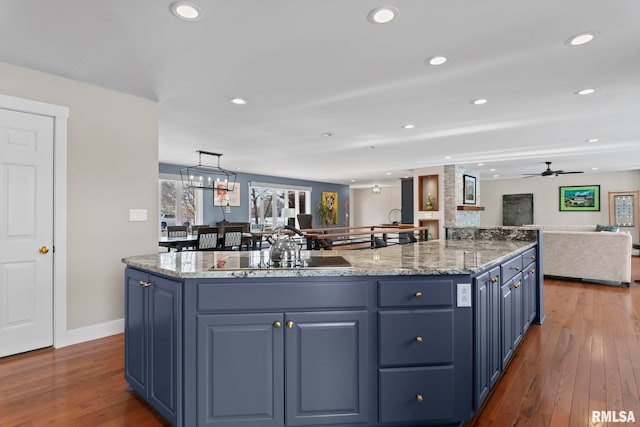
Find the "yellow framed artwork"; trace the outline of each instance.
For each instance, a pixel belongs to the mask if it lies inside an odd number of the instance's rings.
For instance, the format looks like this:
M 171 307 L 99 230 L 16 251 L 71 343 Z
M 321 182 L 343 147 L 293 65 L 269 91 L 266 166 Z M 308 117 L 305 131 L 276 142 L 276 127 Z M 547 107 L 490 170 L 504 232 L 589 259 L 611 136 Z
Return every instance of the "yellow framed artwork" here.
M 322 204 L 328 208 L 329 214 L 327 220 L 328 224 L 338 224 L 338 193 L 334 192 L 322 192 Z

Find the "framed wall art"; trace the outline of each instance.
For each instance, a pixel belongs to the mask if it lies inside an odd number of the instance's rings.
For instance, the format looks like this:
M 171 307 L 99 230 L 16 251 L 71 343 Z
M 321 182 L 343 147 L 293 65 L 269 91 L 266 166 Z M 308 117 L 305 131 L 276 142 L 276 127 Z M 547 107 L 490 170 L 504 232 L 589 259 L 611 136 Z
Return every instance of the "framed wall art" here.
M 593 185 L 591 186 L 575 186 L 571 187 L 567 186 L 563 186 L 559 187 L 559 211 L 600 211 L 600 185 Z
M 476 177 L 468 175 L 463 175 L 463 204 L 471 204 L 475 205 L 477 197 L 476 190 Z

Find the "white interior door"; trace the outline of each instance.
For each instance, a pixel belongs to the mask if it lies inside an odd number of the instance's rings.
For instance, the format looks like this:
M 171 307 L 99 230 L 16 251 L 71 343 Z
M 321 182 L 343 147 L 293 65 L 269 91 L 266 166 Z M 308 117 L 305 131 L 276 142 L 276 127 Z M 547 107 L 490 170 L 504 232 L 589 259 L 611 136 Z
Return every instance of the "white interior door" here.
M 0 109 L 0 357 L 53 345 L 53 118 Z

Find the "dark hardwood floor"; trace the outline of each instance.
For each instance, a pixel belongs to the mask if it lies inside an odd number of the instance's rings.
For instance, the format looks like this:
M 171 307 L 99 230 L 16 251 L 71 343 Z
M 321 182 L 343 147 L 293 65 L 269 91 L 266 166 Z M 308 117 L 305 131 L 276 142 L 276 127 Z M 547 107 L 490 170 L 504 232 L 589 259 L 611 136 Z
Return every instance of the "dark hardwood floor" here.
M 545 279 L 545 298 L 546 322 L 541 326 L 533 326 L 485 406 L 469 426 L 591 426 L 591 410 L 633 411 L 640 424 L 640 285 L 632 283 L 630 288 Z M 123 335 L 106 338 L 56 350 L 47 349 L 0 359 L 0 426 L 161 426 L 166 425 L 158 415 L 132 393 L 125 390 L 126 384 L 123 377 Z M 640 279 L 640 257 L 633 257 L 633 279 Z

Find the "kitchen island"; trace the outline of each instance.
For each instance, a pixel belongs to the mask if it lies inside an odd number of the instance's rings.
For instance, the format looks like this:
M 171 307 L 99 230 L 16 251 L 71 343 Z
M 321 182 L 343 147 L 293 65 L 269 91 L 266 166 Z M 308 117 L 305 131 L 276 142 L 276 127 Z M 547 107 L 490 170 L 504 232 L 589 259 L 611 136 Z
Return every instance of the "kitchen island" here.
M 425 242 L 354 251 L 303 251 L 301 268 L 269 268 L 268 252 L 177 252 L 125 258 L 125 377 L 133 389 L 171 423 L 178 426 L 301 426 L 458 425 L 470 419 L 486 398 L 530 326 L 542 320 L 539 244 L 534 240 L 453 240 Z

